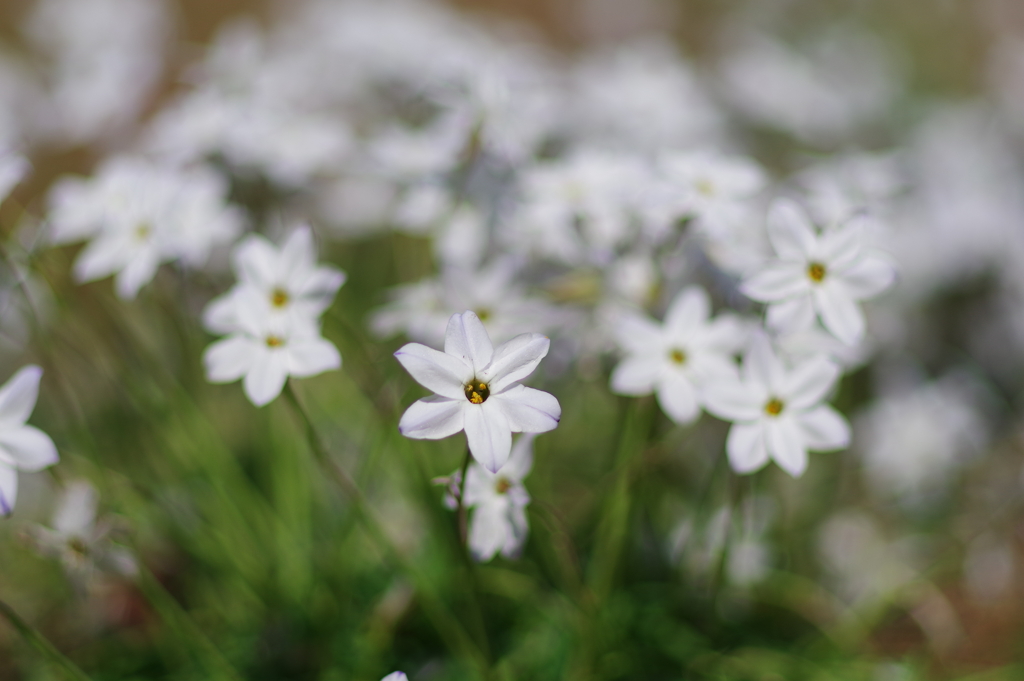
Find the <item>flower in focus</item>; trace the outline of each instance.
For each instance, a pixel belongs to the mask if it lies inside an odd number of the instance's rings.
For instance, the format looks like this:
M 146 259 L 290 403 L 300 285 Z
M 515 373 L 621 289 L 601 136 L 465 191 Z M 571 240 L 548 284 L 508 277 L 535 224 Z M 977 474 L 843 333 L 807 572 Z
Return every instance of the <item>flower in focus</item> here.
M 68 485 L 62 494 L 51 521 L 51 527 L 35 526 L 30 535 L 41 554 L 59 559 L 69 573 L 76 578 L 87 580 L 94 572 L 107 570 L 126 575 L 134 574 L 136 567 L 135 559 L 128 550 L 113 545 L 110 540 L 114 526 L 108 522 L 97 520 L 98 496 L 95 488 L 87 481 L 77 481 Z
M 663 325 L 638 314 L 623 315 L 615 329 L 618 344 L 627 354 L 611 375 L 611 389 L 618 394 L 639 396 L 656 392 L 659 405 L 668 416 L 678 423 L 689 423 L 696 419 L 700 411 L 702 386 L 708 381 L 735 380 L 737 371 L 732 355 L 740 349 L 744 341 L 744 332 L 736 317 L 724 316 L 709 321 L 710 301 L 704 289 L 695 286 L 684 289 L 674 300 L 668 310 Z
M 850 427 L 846 420 L 836 411 L 822 402 L 840 375 L 840 370 L 834 363 L 822 357 L 810 359 L 790 369 L 783 364 L 776 355 L 766 335 L 758 334 L 754 339 L 744 359 L 741 377 L 738 381 L 718 381 L 708 385 L 704 394 L 706 410 L 719 417 L 734 422 L 728 436 L 726 446 L 729 462 L 737 473 L 749 473 L 762 468 L 771 457 L 791 476 L 798 477 L 806 470 L 808 450 L 819 451 L 837 450 L 848 446 L 850 439 Z
M 812 326 L 816 315 L 820 317 L 826 329 L 848 345 L 855 345 L 864 338 L 866 320 L 856 302 L 879 294 L 894 282 L 896 274 L 891 264 L 883 258 L 863 251 L 860 227 L 856 220 L 818 234 L 803 209 L 791 201 L 779 200 L 771 208 L 768 219 L 768 234 L 778 258 L 742 283 L 741 290 L 752 299 L 768 303 L 768 323 L 773 328 L 786 331 L 804 330 Z
M 21 369 L 0 388 L 0 511 L 6 516 L 12 512 L 16 504 L 18 482 L 17 471 L 35 472 L 57 463 L 59 458 L 56 448 L 50 437 L 35 427 L 25 424 L 35 406 L 42 369 L 34 364 Z
M 245 299 L 253 297 L 262 298 L 269 306 L 267 312 L 272 316 L 289 317 L 289 323 L 301 324 L 303 320 L 316 319 L 329 307 L 339 288 L 345 283 L 346 275 L 340 270 L 330 266 L 317 265 L 315 246 L 311 229 L 304 225 L 291 233 L 279 249 L 263 236 L 251 234 L 236 245 L 233 252 L 233 266 L 239 281 L 228 293 L 212 302 L 204 313 L 204 324 L 213 332 L 228 333 L 238 325 L 237 310 L 246 304 Z
M 494 349 L 482 323 L 474 312 L 452 315 L 448 325 L 443 353 L 414 342 L 404 345 L 394 355 L 418 383 L 437 393 L 412 404 L 401 417 L 399 428 L 402 434 L 413 439 L 441 439 L 464 430 L 472 456 L 490 472 L 497 473 L 510 457 L 512 432 L 540 433 L 552 430 L 557 426 L 561 411 L 558 401 L 548 393 L 523 386 L 519 382 L 531 374 L 548 352 L 550 340 L 538 333 L 521 334 Z
M 482 562 L 490 560 L 499 550 L 505 558 L 512 558 L 519 554 L 527 538 L 528 526 L 525 510 L 530 501 L 530 497 L 522 482 L 532 467 L 532 455 L 533 435 L 523 435 L 516 442 L 506 463 L 498 473 L 492 473 L 477 463 L 472 464 L 467 471 L 464 501 L 465 507 L 473 509 L 468 536 L 468 545 L 475 559 Z

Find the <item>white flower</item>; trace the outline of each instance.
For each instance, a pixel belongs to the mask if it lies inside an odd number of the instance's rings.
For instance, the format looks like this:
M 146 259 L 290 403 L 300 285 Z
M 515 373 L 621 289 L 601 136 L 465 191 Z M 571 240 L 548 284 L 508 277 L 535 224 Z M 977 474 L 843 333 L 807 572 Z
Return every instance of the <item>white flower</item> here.
M 760 166 L 753 160 L 742 157 L 731 157 L 709 152 L 677 152 L 663 155 L 659 160 L 660 179 L 648 199 L 672 218 L 694 217 L 701 228 L 712 235 L 721 236 L 745 216 L 745 204 L 765 187 L 767 178 Z
M 345 273 L 331 266 L 317 265 L 312 230 L 304 225 L 293 231 L 280 249 L 260 235 L 249 235 L 235 246 L 232 254 L 234 270 L 239 281 L 228 293 L 211 302 L 204 314 L 204 325 L 214 333 L 230 333 L 239 327 L 238 309 L 254 296 L 267 302 L 267 311 L 270 315 L 288 317 L 287 324 L 302 324 L 304 320 L 315 320 L 329 307 L 337 291 L 346 279 Z
M 27 175 L 31 168 L 31 164 L 22 154 L 0 151 L 0 202 L 3 202 L 8 197 L 15 186 Z
M 741 290 L 752 299 L 768 303 L 768 323 L 772 328 L 788 331 L 803 330 L 813 325 L 815 315 L 820 316 L 825 328 L 848 345 L 855 345 L 864 338 L 865 322 L 857 301 L 875 296 L 890 286 L 895 279 L 895 270 L 885 258 L 862 252 L 862 237 L 858 220 L 851 221 L 842 226 L 817 234 L 804 210 L 790 200 L 779 200 L 771 208 L 768 220 L 768 233 L 778 258 L 742 283 Z
M 655 392 L 663 411 L 677 423 L 690 423 L 698 417 L 702 403 L 701 388 L 708 381 L 736 380 L 736 367 L 732 356 L 743 344 L 744 334 L 737 319 L 725 316 L 709 321 L 710 302 L 704 289 L 694 286 L 683 290 L 668 309 L 663 325 L 638 314 L 624 315 L 616 325 L 615 331 L 618 344 L 627 354 L 614 371 L 611 378 L 611 389 L 616 393 L 628 395 L 645 395 Z
M 408 677 L 404 672 L 396 671 L 384 677 L 381 681 L 408 681 Z
M 734 382 L 725 381 L 709 384 L 704 393 L 706 410 L 717 416 L 734 422 L 727 439 L 726 447 L 730 464 L 737 473 L 749 473 L 762 468 L 771 458 L 794 477 L 800 476 L 807 467 L 807 450 L 824 451 L 845 448 L 850 442 L 850 429 L 846 420 L 832 408 L 821 403 L 840 375 L 838 367 L 830 361 L 820 357 L 809 360 L 789 369 L 777 358 L 766 335 L 757 333 L 744 359 L 741 380 Z
M 539 433 L 552 430 L 557 426 L 561 411 L 558 401 L 550 394 L 523 386 L 519 383 L 532 373 L 549 349 L 550 339 L 535 333 L 522 334 L 495 348 L 476 314 L 469 311 L 452 316 L 447 327 L 444 353 L 416 343 L 406 344 L 394 355 L 417 382 L 438 394 L 417 401 L 406 410 L 399 424 L 401 433 L 413 439 L 441 439 L 464 430 L 472 456 L 488 470 L 495 473 L 503 467 L 511 452 L 511 432 Z
M 31 535 L 41 553 L 59 559 L 67 570 L 76 578 L 88 579 L 98 570 L 110 570 L 127 575 L 133 574 L 137 567 L 134 558 L 128 550 L 113 545 L 110 541 L 111 532 L 115 529 L 111 522 L 97 521 L 98 497 L 96 490 L 90 483 L 81 480 L 70 483 L 62 493 L 51 521 L 52 528 L 40 526 L 33 527 Z
M 507 558 L 513 558 L 519 554 L 527 538 L 528 526 L 525 510 L 530 501 L 530 497 L 522 482 L 532 467 L 532 449 L 534 435 L 523 435 L 516 442 L 506 463 L 498 473 L 492 473 L 477 463 L 472 464 L 467 471 L 464 502 L 466 507 L 473 509 L 468 536 L 468 545 L 475 559 L 482 562 L 490 560 L 499 551 Z
M 20 370 L 0 388 L 0 512 L 8 516 L 14 509 L 17 496 L 17 470 L 35 472 L 57 463 L 59 458 L 56 448 L 50 437 L 35 427 L 25 424 L 35 406 L 42 369 L 34 364 Z
M 236 296 L 234 313 L 236 326 L 228 337 L 214 343 L 205 350 L 203 358 L 208 380 L 215 383 L 227 383 L 243 378 L 243 387 L 247 397 L 255 406 L 263 406 L 278 396 L 283 388 L 288 376 L 309 377 L 341 366 L 341 357 L 334 345 L 320 336 L 315 320 L 289 317 L 273 313 L 270 303 L 253 292 Z
M 51 237 L 54 243 L 64 243 L 92 237 L 92 241 L 80 254 L 75 264 L 76 279 L 81 282 L 96 280 L 116 273 L 116 290 L 121 298 L 133 298 L 144 284 L 151 280 L 162 262 L 180 259 L 191 266 L 203 265 L 213 246 L 231 241 L 242 227 L 240 213 L 225 204 L 227 186 L 217 174 L 205 169 L 180 170 L 159 166 L 140 159 L 118 158 L 107 163 L 91 181 L 67 180 L 58 184 L 51 195 Z

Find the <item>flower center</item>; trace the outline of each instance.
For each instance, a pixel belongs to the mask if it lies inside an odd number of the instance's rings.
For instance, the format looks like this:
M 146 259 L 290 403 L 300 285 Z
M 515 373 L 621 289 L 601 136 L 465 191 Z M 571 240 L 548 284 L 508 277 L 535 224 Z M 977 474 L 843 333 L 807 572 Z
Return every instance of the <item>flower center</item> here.
M 271 304 L 276 308 L 284 308 L 289 302 L 290 298 L 288 292 L 279 287 L 274 289 L 271 295 Z
M 808 265 L 807 274 L 812 281 L 819 283 L 826 277 L 826 267 L 820 263 L 815 262 Z
M 67 547 L 71 553 L 78 557 L 83 558 L 87 556 L 89 552 L 89 548 L 81 537 L 73 537 L 67 541 Z
M 501 477 L 496 480 L 495 485 L 495 492 L 500 495 L 505 495 L 512 485 L 510 481 L 503 477 Z
M 764 408 L 765 413 L 771 416 L 777 416 L 784 410 L 784 403 L 780 399 L 772 397 L 766 404 Z
M 485 383 L 477 381 L 472 381 L 465 385 L 465 394 L 468 400 L 474 404 L 482 404 L 489 396 L 489 386 Z
M 673 348 L 669 353 L 669 357 L 672 362 L 678 365 L 683 365 L 687 360 L 687 355 L 683 350 L 678 348 Z
M 279 336 L 273 335 L 268 335 L 265 340 L 266 345 L 271 348 L 275 348 L 283 346 L 285 344 L 285 340 Z
M 148 222 L 142 222 L 137 225 L 134 231 L 134 235 L 137 241 L 144 242 L 149 238 L 152 232 L 152 228 Z
M 706 197 L 713 197 L 716 192 L 715 185 L 709 180 L 705 178 L 700 178 L 695 183 L 695 187 L 698 193 Z

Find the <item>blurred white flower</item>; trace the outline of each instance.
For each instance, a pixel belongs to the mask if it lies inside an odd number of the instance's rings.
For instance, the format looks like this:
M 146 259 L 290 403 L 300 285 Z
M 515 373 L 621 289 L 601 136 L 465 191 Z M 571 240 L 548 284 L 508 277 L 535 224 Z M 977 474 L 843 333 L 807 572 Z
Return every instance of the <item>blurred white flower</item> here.
M 227 383 L 242 379 L 245 394 L 254 405 L 263 406 L 277 397 L 283 388 L 288 376 L 308 377 L 341 367 L 341 357 L 336 347 L 321 336 L 316 320 L 279 314 L 274 312 L 272 304 L 254 291 L 248 290 L 235 297 L 233 313 L 234 326 L 227 337 L 212 344 L 204 352 L 203 359 L 208 380 L 214 383 Z
M 473 311 L 452 315 L 447 328 L 444 353 L 416 343 L 406 344 L 394 355 L 418 383 L 437 393 L 412 404 L 402 416 L 398 427 L 404 436 L 417 439 L 440 439 L 465 430 L 469 448 L 474 458 L 489 471 L 496 474 L 506 462 L 511 452 L 511 432 L 541 433 L 557 427 L 561 412 L 558 402 L 551 394 L 520 385 L 520 381 L 530 375 L 548 352 L 550 341 L 540 334 L 530 333 L 520 335 L 494 348 L 480 320 Z
M 18 486 L 17 470 L 34 472 L 58 463 L 59 458 L 55 445 L 48 435 L 26 423 L 36 404 L 42 369 L 34 364 L 21 369 L 0 388 L 0 513 L 6 516 L 11 514 L 15 506 Z
M 346 273 L 334 267 L 317 264 L 314 237 L 309 225 L 301 225 L 292 231 L 280 248 L 261 235 L 251 234 L 235 245 L 232 254 L 233 268 L 239 281 L 229 292 L 211 302 L 204 312 L 204 324 L 213 333 L 230 333 L 239 327 L 239 308 L 247 305 L 252 297 L 261 298 L 268 304 L 268 315 L 286 317 L 288 325 L 297 325 L 317 319 L 331 304 L 338 290 L 346 280 Z
M 468 537 L 468 545 L 475 559 L 482 562 L 490 561 L 499 551 L 505 558 L 513 558 L 519 555 L 526 540 L 528 529 L 528 523 L 525 510 L 530 501 L 530 497 L 522 482 L 532 467 L 534 434 L 527 434 L 519 437 L 512 447 L 508 460 L 498 473 L 492 473 L 479 464 L 474 462 L 467 471 L 464 501 L 466 507 L 472 509 Z
M 640 314 L 624 314 L 615 325 L 616 341 L 627 354 L 611 375 L 611 389 L 616 393 L 628 395 L 644 395 L 656 392 L 659 405 L 668 416 L 678 423 L 690 423 L 698 417 L 702 404 L 701 389 L 708 382 L 737 380 L 737 369 L 733 356 L 743 345 L 745 338 L 742 327 L 734 317 L 722 316 L 710 321 L 710 301 L 704 289 L 693 286 L 680 292 L 669 307 L 663 325 Z
M 396 671 L 384 677 L 381 681 L 407 681 L 408 677 L 404 672 Z
M 839 368 L 832 362 L 821 357 L 808 360 L 790 368 L 783 365 L 772 348 L 769 339 L 763 334 L 756 334 L 745 356 L 740 381 L 709 381 L 704 392 L 705 409 L 718 417 L 734 422 L 729 432 L 726 447 L 730 463 L 737 473 L 749 473 L 762 468 L 771 458 L 793 477 L 800 477 L 807 467 L 807 452 L 835 450 L 849 446 L 850 428 L 844 417 L 830 407 L 822 403 L 840 375 Z
M 729 156 L 707 151 L 665 153 L 658 160 L 658 174 L 653 188 L 645 198 L 652 204 L 646 211 L 656 211 L 662 215 L 661 222 L 668 227 L 681 218 L 695 218 L 698 226 L 712 237 L 721 237 L 730 232 L 736 223 L 746 217 L 745 203 L 762 191 L 767 183 L 766 174 L 756 162 L 749 158 Z
M 68 484 L 61 494 L 51 521 L 51 527 L 35 526 L 31 529 L 31 537 L 39 551 L 45 555 L 58 559 L 73 578 L 86 582 L 96 571 L 111 571 L 130 576 L 137 570 L 136 562 L 130 551 L 111 542 L 111 533 L 115 528 L 111 523 L 97 519 L 99 499 L 95 488 L 88 482 L 79 480 Z
M 862 236 L 859 222 L 854 220 L 818 235 L 807 215 L 800 206 L 789 200 L 779 200 L 771 208 L 768 219 L 768 233 L 777 256 L 762 269 L 744 281 L 740 289 L 752 299 L 768 303 L 768 322 L 773 328 L 786 331 L 804 330 L 812 326 L 816 315 L 820 317 L 825 327 L 838 338 L 849 345 L 855 345 L 864 338 L 865 322 L 857 301 L 875 296 L 890 286 L 896 278 L 895 270 L 887 260 L 862 250 Z
M 988 425 L 977 408 L 970 384 L 951 376 L 941 380 L 898 393 L 880 396 L 855 422 L 859 450 L 863 453 L 867 481 L 875 492 L 892 496 L 904 502 L 913 501 L 922 493 L 940 489 L 954 472 L 983 450 L 988 440 Z
M 90 180 L 69 179 L 58 183 L 51 192 L 51 240 L 57 244 L 92 238 L 75 263 L 75 276 L 81 283 L 116 274 L 116 291 L 124 299 L 134 298 L 140 288 L 152 279 L 161 263 L 178 259 L 191 266 L 202 266 L 214 246 L 226 243 L 235 237 L 241 226 L 241 214 L 225 203 L 227 187 L 218 175 L 206 169 L 178 170 L 153 164 L 140 158 L 113 158 Z

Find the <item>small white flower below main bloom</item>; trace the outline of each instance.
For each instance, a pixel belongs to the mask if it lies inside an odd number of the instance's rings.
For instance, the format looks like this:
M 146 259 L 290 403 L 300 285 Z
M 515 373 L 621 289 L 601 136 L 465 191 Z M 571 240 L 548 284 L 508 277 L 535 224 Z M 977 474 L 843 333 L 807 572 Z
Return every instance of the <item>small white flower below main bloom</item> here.
M 451 316 L 446 333 L 444 353 L 417 343 L 406 344 L 394 355 L 418 383 L 437 393 L 412 404 L 400 419 L 399 428 L 403 435 L 416 439 L 441 439 L 465 430 L 469 448 L 474 458 L 491 473 L 498 472 L 510 456 L 512 432 L 540 433 L 552 430 L 557 426 L 561 411 L 558 401 L 548 393 L 523 386 L 519 383 L 532 373 L 548 352 L 550 340 L 538 333 L 521 334 L 494 349 L 483 325 L 475 313 L 469 311 Z
M 384 677 L 381 681 L 408 681 L 408 677 L 404 672 L 396 671 Z
M 530 496 L 522 482 L 532 467 L 534 434 L 521 435 L 513 446 L 508 460 L 498 473 L 491 473 L 478 463 L 472 463 L 467 472 L 464 505 L 473 510 L 468 536 L 468 544 L 474 558 L 482 562 L 490 561 L 499 551 L 505 558 L 513 558 L 519 555 L 525 543 L 528 532 L 528 523 L 525 510 L 530 501 Z
M 834 363 L 822 357 L 813 358 L 790 368 L 783 365 L 772 348 L 768 337 L 759 333 L 754 339 L 744 359 L 741 379 L 735 382 L 725 381 L 709 384 L 704 393 L 706 407 L 709 412 L 733 423 L 728 435 L 726 449 L 731 466 L 737 473 L 748 473 L 761 469 L 771 458 L 793 477 L 800 477 L 807 467 L 807 452 L 836 450 L 849 446 L 850 428 L 845 418 L 829 406 L 822 403 L 840 375 L 840 370 Z

